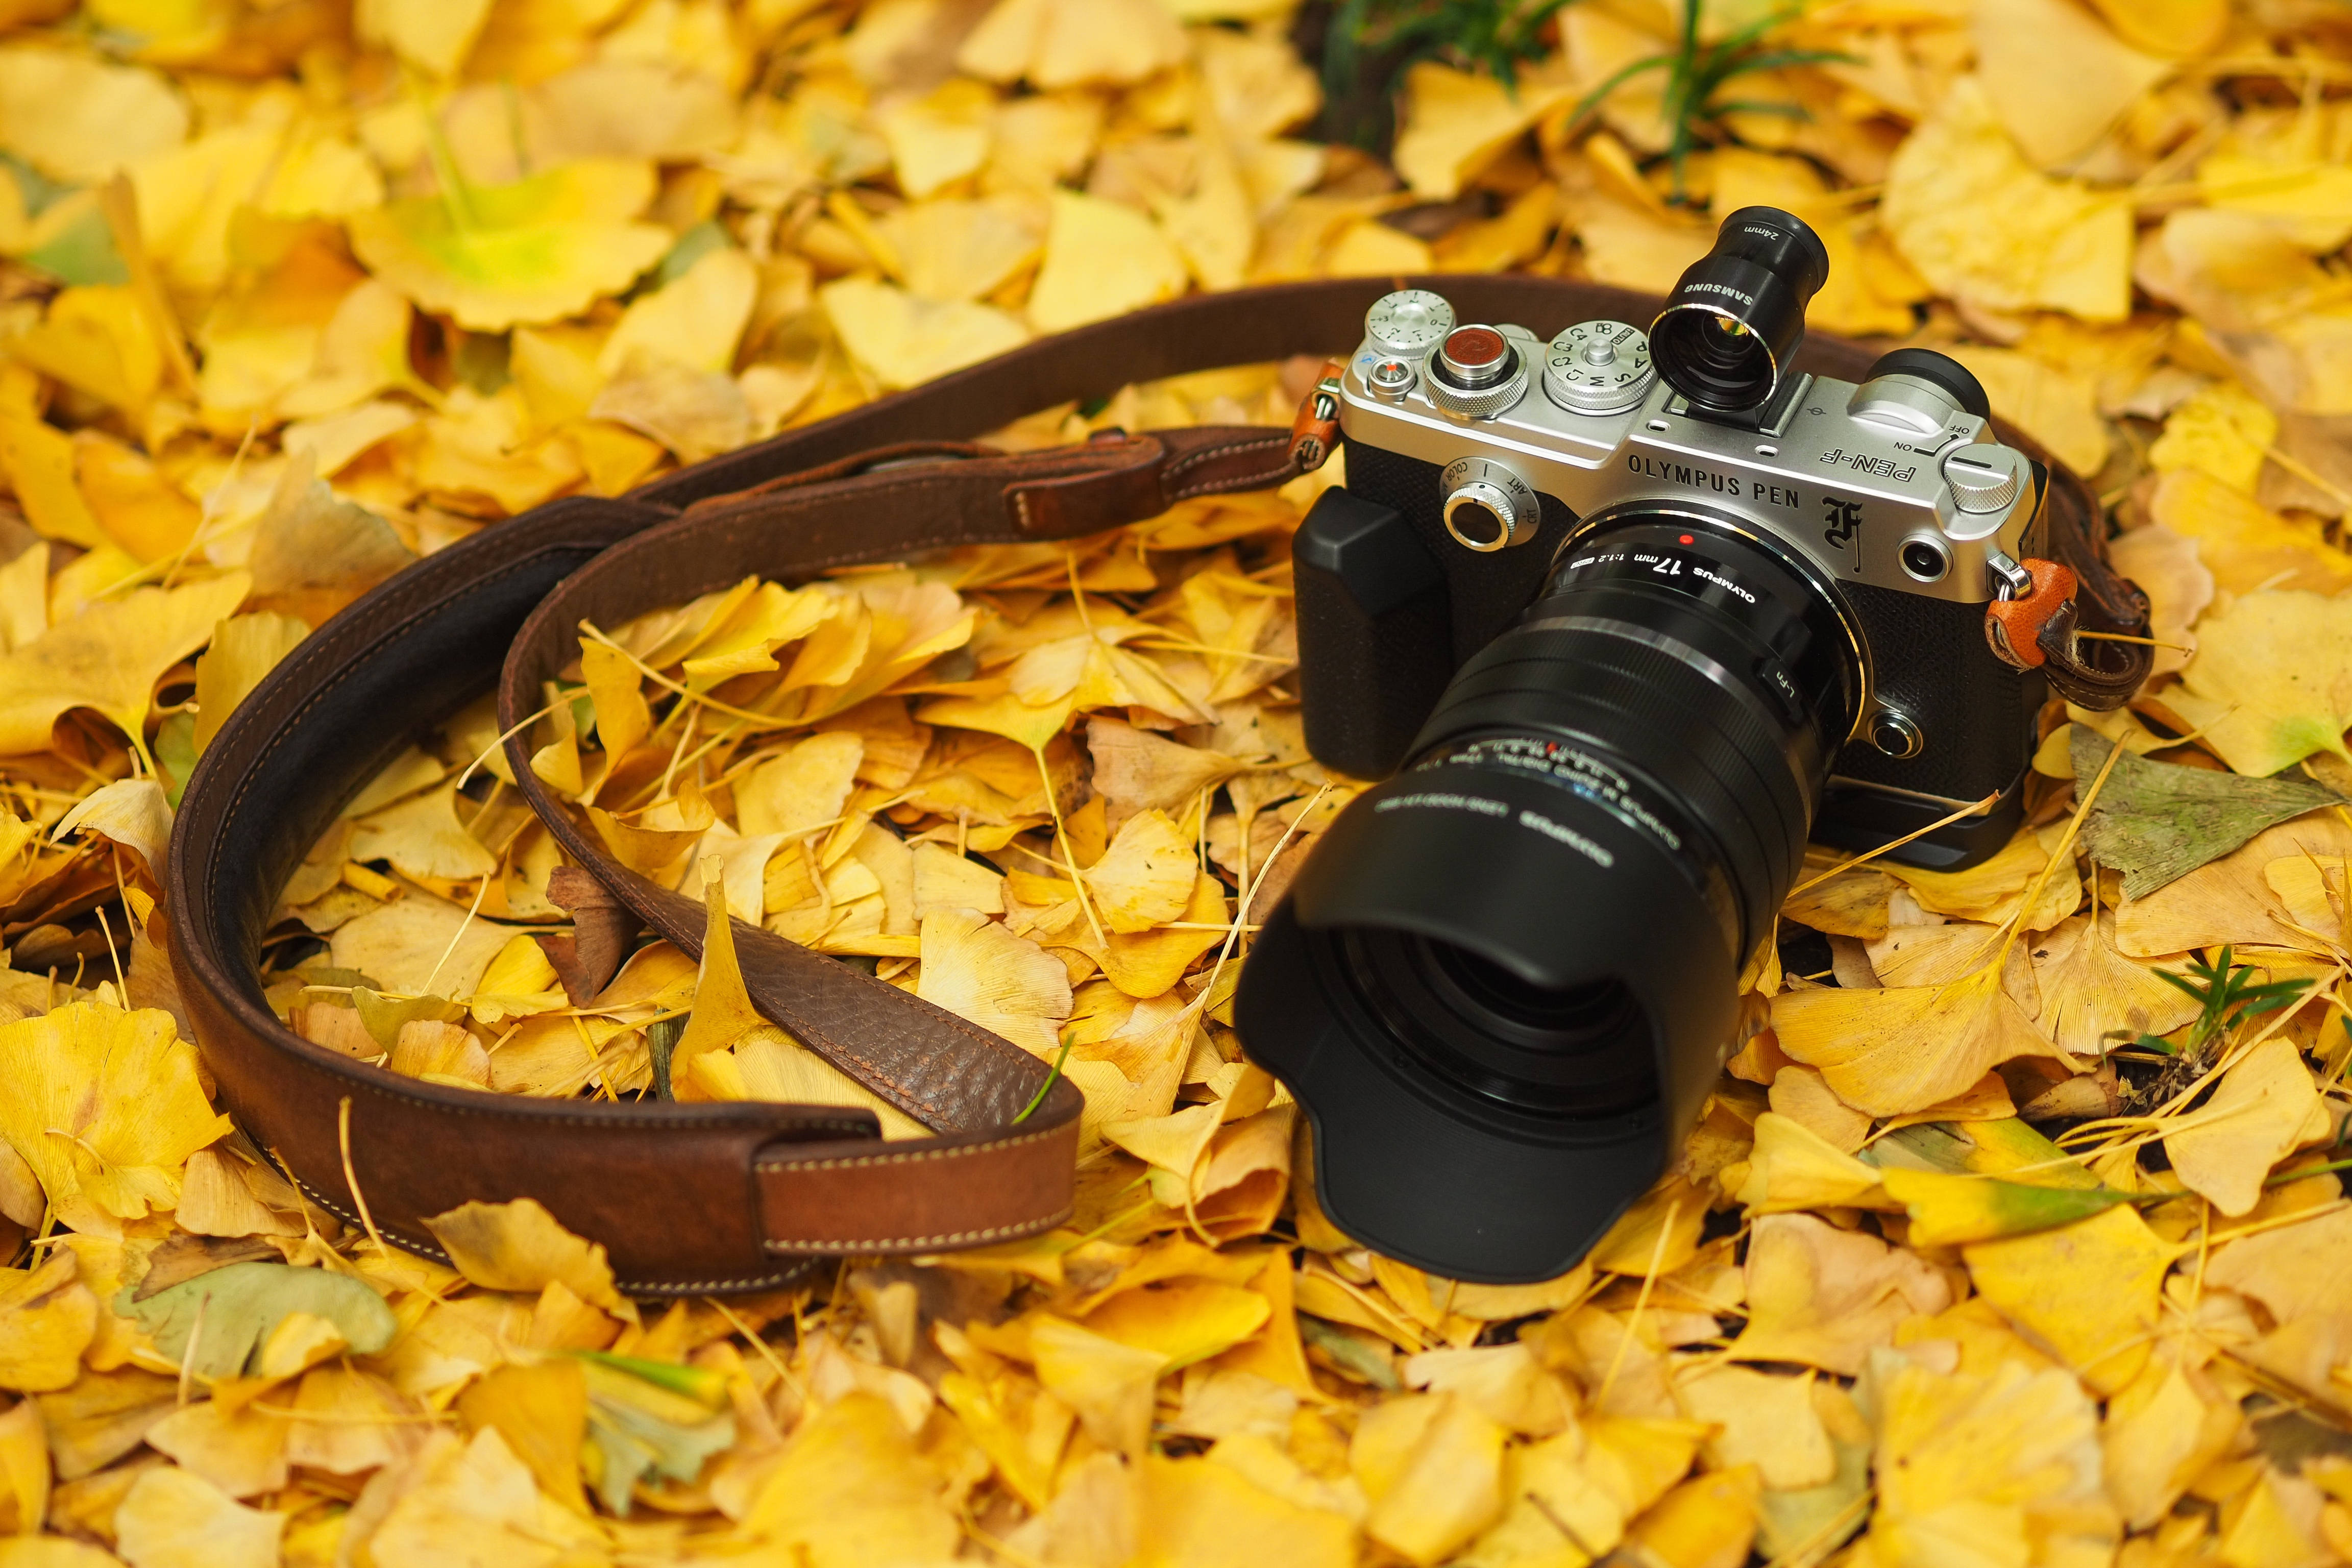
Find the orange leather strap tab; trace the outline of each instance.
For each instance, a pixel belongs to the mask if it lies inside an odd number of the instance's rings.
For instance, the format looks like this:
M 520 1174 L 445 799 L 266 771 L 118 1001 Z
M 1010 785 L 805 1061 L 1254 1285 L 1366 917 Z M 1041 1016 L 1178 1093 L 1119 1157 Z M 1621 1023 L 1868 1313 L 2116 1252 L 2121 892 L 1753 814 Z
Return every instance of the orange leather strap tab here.
M 2075 573 L 2061 563 L 2030 558 L 2021 563 L 2032 578 L 2032 591 L 2014 598 L 1994 601 L 1986 606 L 1987 638 L 1995 655 L 2018 668 L 2042 668 L 2049 656 L 2042 642 L 2046 628 L 2063 613 L 2071 611 L 2079 584 Z

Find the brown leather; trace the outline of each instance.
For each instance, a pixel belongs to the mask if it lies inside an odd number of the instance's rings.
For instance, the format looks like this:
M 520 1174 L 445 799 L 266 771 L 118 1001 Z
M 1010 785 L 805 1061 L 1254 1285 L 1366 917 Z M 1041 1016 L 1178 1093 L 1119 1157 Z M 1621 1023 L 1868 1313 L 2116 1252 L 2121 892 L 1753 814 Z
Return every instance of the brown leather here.
M 2074 704 L 2095 710 L 2113 710 L 2129 701 L 2151 671 L 2155 650 L 2151 643 L 2079 637 L 2085 631 L 2144 639 L 2151 636 L 2151 609 L 2147 596 L 2134 583 L 2116 573 L 2106 559 L 2105 514 L 2084 479 L 2007 431 L 2005 437 L 2049 465 L 2049 481 L 2043 507 L 2045 555 L 2073 571 L 2075 592 L 2039 629 L 2033 644 L 2044 656 L 2040 668 L 2056 693 Z
M 571 498 L 481 532 L 402 572 L 308 637 L 226 721 L 184 793 L 167 879 L 180 990 L 224 1103 L 318 1203 L 356 1221 L 345 1156 L 375 1225 L 398 1244 L 435 1253 L 424 1219 L 470 1199 L 537 1198 L 566 1226 L 606 1247 L 623 1288 L 642 1296 L 772 1289 L 827 1255 L 943 1249 L 1034 1233 L 1068 1215 L 1080 1096 L 1064 1080 L 1016 1125 L 1048 1069 L 1020 1048 L 858 972 L 739 923 L 735 933 L 748 986 L 764 1013 L 937 1134 L 885 1145 L 869 1112 L 822 1107 L 546 1100 L 467 1091 L 396 1077 L 299 1039 L 277 1021 L 261 993 L 256 961 L 283 880 L 349 797 L 414 735 L 478 695 L 504 658 L 506 723 L 537 705 L 519 699 L 573 657 L 581 617 L 606 626 L 754 572 L 782 577 L 964 543 L 1074 537 L 1148 517 L 1189 496 L 1271 485 L 1292 474 L 1287 430 L 1249 428 L 1113 435 L 1077 447 L 1009 457 L 963 443 L 1034 409 L 1109 394 L 1129 381 L 1347 348 L 1371 300 L 1398 285 L 1443 288 L 1466 319 L 1552 324 L 1589 316 L 1646 320 L 1655 301 L 1621 290 L 1536 278 L 1461 277 L 1309 282 L 1192 298 L 1041 341 L 916 389 L 660 479 L 622 500 Z M 510 740 L 512 769 L 568 853 L 656 931 L 698 952 L 701 907 L 621 869 L 543 790 Z M 1798 367 L 1854 379 L 1874 355 L 1861 345 L 1811 339 Z M 2075 531 L 2095 562 L 2095 507 Z

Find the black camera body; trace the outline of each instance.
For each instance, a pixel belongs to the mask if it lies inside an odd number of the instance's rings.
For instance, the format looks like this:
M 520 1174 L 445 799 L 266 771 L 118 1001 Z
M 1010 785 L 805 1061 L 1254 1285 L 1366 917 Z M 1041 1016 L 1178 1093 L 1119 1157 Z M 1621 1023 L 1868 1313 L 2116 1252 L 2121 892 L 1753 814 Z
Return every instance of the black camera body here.
M 2031 586 L 2018 560 L 2040 552 L 2044 472 L 1993 437 L 1983 391 L 1958 363 L 1926 350 L 1889 353 L 1859 385 L 1787 369 L 1828 262 L 1816 236 L 1785 212 L 1737 212 L 1652 323 L 1572 322 L 1546 342 L 1518 325 L 1458 325 L 1441 296 L 1412 289 L 1379 300 L 1339 386 L 1348 482 L 1319 498 L 1294 542 L 1302 699 L 1308 747 L 1327 767 L 1379 783 L 1341 813 L 1258 938 L 1242 980 L 1236 1017 L 1245 1047 L 1289 1086 L 1314 1122 L 1320 1199 L 1338 1225 L 1378 1249 L 1455 1279 L 1542 1279 L 1568 1268 L 1670 1162 L 1735 1040 L 1738 973 L 1770 931 L 1810 838 L 1861 850 L 1917 833 L 1894 855 L 1909 863 L 1956 869 L 1997 852 L 2018 826 L 2044 680 L 1996 658 L 1985 637 L 1986 604 Z
M 1349 432 L 1347 485 L 1325 493 L 1294 543 L 1302 708 L 1310 751 L 1325 766 L 1355 778 L 1383 778 L 1399 767 L 1454 672 L 1526 611 L 1580 518 L 1556 496 L 1540 493 L 1541 521 L 1524 549 L 1482 553 L 1465 549 L 1444 527 L 1446 465 L 1377 447 Z M 1906 864 L 1948 870 L 1978 863 L 2008 843 L 2022 817 L 2021 784 L 2034 749 L 2046 682 L 1994 657 L 1984 637 L 1984 601 L 1928 595 L 1906 585 L 1851 578 L 1837 583 L 1868 657 L 1872 714 L 1839 751 L 1811 837 L 1818 843 L 1859 850 L 1876 847 L 1994 795 L 1987 812 L 1934 830 L 1887 856 Z M 1738 479 L 1752 500 L 1727 503 L 1713 487 L 1735 482 L 1685 458 L 1660 458 L 1633 447 L 1619 459 L 1620 503 L 1698 507 L 1797 544 L 1847 528 L 1864 549 L 1895 548 L 1886 534 L 1853 525 L 1861 498 L 1835 481 Z M 1853 384 L 1811 377 L 1811 390 L 1830 407 L 1858 391 Z M 2011 559 L 2042 552 L 2029 508 Z

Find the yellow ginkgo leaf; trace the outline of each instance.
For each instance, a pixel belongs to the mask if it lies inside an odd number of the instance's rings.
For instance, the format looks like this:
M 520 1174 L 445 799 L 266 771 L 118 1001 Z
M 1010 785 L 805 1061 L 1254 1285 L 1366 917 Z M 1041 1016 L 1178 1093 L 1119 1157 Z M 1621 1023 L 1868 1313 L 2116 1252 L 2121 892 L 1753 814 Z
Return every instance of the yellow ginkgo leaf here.
M 1976 79 L 1963 77 L 1896 152 L 1890 165 L 1879 218 L 1904 258 L 1943 294 L 1996 311 L 2053 308 L 2094 322 L 2122 321 L 2129 311 L 2134 226 L 2129 203 L 2043 174 L 2017 149 Z M 2006 215 L 2000 225 L 1979 221 L 1989 209 Z
M 1042 208 L 1020 198 L 999 197 L 982 200 L 942 199 L 912 203 L 877 223 L 877 230 L 898 254 L 906 287 L 914 294 L 933 301 L 973 300 L 988 295 L 1039 256 L 1043 240 Z
M 30 405 L 0 399 L 0 476 L 5 476 L 27 521 L 46 538 L 93 549 L 109 542 L 77 481 L 74 439 L 44 421 Z
M 1193 844 L 1163 812 L 1154 807 L 1129 817 L 1100 858 L 1081 872 L 1100 919 L 1109 931 L 1123 933 L 1146 931 L 1183 915 L 1199 866 Z
M 2125 40 L 2138 48 L 2177 58 L 2195 58 L 2219 42 L 2228 25 L 2231 9 L 2227 0 L 2095 0 L 2095 6 Z
M 352 247 L 379 279 L 429 310 L 446 313 L 471 331 L 498 331 L 520 324 L 550 321 L 579 313 L 602 296 L 619 292 L 663 255 L 673 240 L 667 229 L 635 220 L 656 193 L 654 168 L 642 161 L 592 157 L 502 186 L 465 187 L 436 197 L 403 198 L 348 220 Z
M 1349 1448 L 1349 1465 L 1373 1504 L 1365 1531 L 1374 1540 L 1422 1568 L 1445 1560 L 1497 1519 L 1503 1507 L 1502 1464 L 1508 1432 L 1465 1400 L 1444 1393 L 1391 1399 L 1363 1413 Z
M 2203 1104 L 2181 1117 L 2179 1127 L 2163 1140 L 2167 1156 L 2187 1187 L 2207 1197 L 2221 1213 L 2233 1216 L 2248 1214 L 2261 1199 L 2272 1167 L 2296 1147 L 2327 1138 L 2334 1121 L 2293 1041 L 2275 1036 L 2255 1047 L 2223 1074 L 2219 1087 Z
M 32 1170 L 60 1218 L 76 1229 L 112 1232 L 115 1222 L 176 1206 L 182 1169 L 192 1153 L 231 1131 L 228 1118 L 213 1112 L 198 1079 L 195 1048 L 177 1039 L 172 1016 L 155 1009 L 128 1013 L 93 1002 L 79 1002 L 0 1027 L 0 1075 L 11 1087 L 0 1100 L 0 1134 Z
M 1463 186 L 1549 109 L 1568 96 L 1568 87 L 1558 80 L 1534 80 L 1523 74 L 1515 90 L 1486 73 L 1461 70 L 1431 60 L 1414 64 L 1406 78 L 1403 111 L 1395 143 L 1394 164 L 1416 196 L 1426 201 L 1452 200 Z
M 1963 1253 L 1977 1288 L 2025 1337 L 2074 1368 L 2091 1388 L 2106 1394 L 2130 1384 L 2152 1354 L 2150 1340 L 2158 1321 L 2164 1276 L 2182 1249 L 2157 1237 L 2135 1208 L 2119 1205 L 2071 1225 L 1967 1246 Z
M 735 789 L 738 826 L 746 837 L 756 837 L 776 833 L 793 839 L 828 826 L 840 819 L 863 759 L 864 743 L 855 731 L 824 731 L 803 739 L 781 754 L 760 763 Z
M 359 0 L 353 18 L 358 31 L 368 41 L 386 46 L 409 64 L 435 77 L 446 78 L 455 74 L 484 26 L 492 8 L 490 0 Z
M 2280 433 L 2278 418 L 2258 399 L 2236 383 L 2217 383 L 2189 397 L 2169 413 L 2162 432 L 2147 451 L 2148 463 L 2161 473 L 2182 468 L 2198 468 L 2241 492 L 2252 494 L 2270 447 Z
M 49 1392 L 69 1387 L 81 1373 L 83 1355 L 95 1336 L 100 1311 L 95 1294 L 79 1279 L 79 1265 L 72 1251 L 59 1247 L 40 1264 L 0 1284 L 0 1387 L 20 1393 Z
M 2322 750 L 2352 760 L 2342 737 L 2352 720 L 2352 602 L 2294 589 L 2250 594 L 2207 616 L 2198 627 L 2198 652 L 2183 672 L 2181 689 L 2167 693 L 2165 702 L 2188 721 L 2238 773 L 2265 777 Z
M 197 719 L 194 742 L 200 755 L 232 710 L 309 632 L 309 626 L 290 616 L 262 612 L 228 617 L 216 626 L 210 646 L 196 666 Z
M 1072 1007 L 1067 968 L 1031 940 L 1015 935 L 974 910 L 947 910 L 925 914 L 920 924 L 920 962 L 917 994 L 1049 1060 L 1055 1055 L 1058 1027 Z
M 2145 1529 L 2168 1513 L 2200 1471 L 2222 1456 L 2243 1423 L 2236 1404 L 2211 1392 L 2211 1384 L 2176 1363 L 2151 1364 L 2134 1384 L 2110 1401 L 2103 1432 L 2105 1487 L 2131 1528 Z
M 2055 167 L 2080 153 L 2112 126 L 2149 88 L 2174 69 L 2169 63 L 2137 52 L 2072 0 L 1980 0 L 1973 17 L 1978 53 L 1978 79 L 2004 126 L 2029 157 L 2044 168 Z
M 2158 527 L 2192 541 L 2197 559 L 2210 574 L 2207 603 L 2215 586 L 2234 595 L 2249 595 L 2271 588 L 2301 589 L 2332 595 L 2352 584 L 2352 555 L 2328 542 L 2316 527 L 2299 526 L 2200 468 L 2182 468 L 2163 475 L 2148 505 Z M 2117 564 L 2123 566 L 2133 541 L 2154 530 L 2139 530 L 2118 540 Z M 2163 604 L 2158 599 L 2158 626 L 2162 626 Z
M 142 417 L 163 376 L 164 353 L 135 290 L 124 286 L 97 285 L 65 289 L 51 300 L 46 314 L 10 341 L 10 355 L 135 417 Z
M 1157 1379 L 1171 1364 L 1167 1354 L 1148 1345 L 1132 1344 L 1050 1314 L 1040 1314 L 1030 1321 L 1028 1338 L 1039 1380 L 1048 1391 L 1076 1412 L 1090 1437 L 1115 1452 L 1141 1454 L 1149 1436 Z
M 905 388 L 1017 347 L 1029 334 L 1017 320 L 993 307 L 964 300 L 929 300 L 887 283 L 864 278 L 847 278 L 824 286 L 817 296 L 829 321 L 851 356 L 886 389 Z
M 2042 1007 L 2035 1025 L 2065 1053 L 2096 1058 L 2120 1042 L 2146 1033 L 2164 1035 L 2194 1018 L 2200 1008 L 2196 999 L 2159 977 L 2160 963 L 2126 958 L 2116 948 L 2114 911 L 2102 909 L 2095 931 L 2088 913 L 2073 916 L 2033 943 L 2031 952 Z
M 2032 1372 L 2011 1362 L 1982 1376 L 1964 1371 L 1948 1375 L 1903 1363 L 1882 1387 L 1874 1466 L 1880 1491 L 1868 1541 L 1872 1561 L 1877 1563 L 2102 1561 L 2112 1554 L 2121 1527 L 2103 1490 L 2096 1405 L 2072 1376 L 2059 1368 Z
M 56 718 L 72 708 L 91 708 L 140 741 L 154 681 L 173 666 L 203 646 L 247 594 L 250 579 L 240 571 L 174 589 L 140 588 L 117 599 L 97 600 L 25 647 L 0 657 L 0 755 L 45 750 Z
M 1833 1145 L 1811 1129 L 1790 1116 L 1769 1111 L 1757 1118 L 1747 1180 L 1738 1189 L 1738 1199 L 1756 1214 L 1795 1212 L 1820 1206 L 1881 1206 L 1888 1201 L 1881 1188 L 1882 1172 Z
M 676 279 L 633 300 L 600 351 L 599 368 L 607 375 L 618 374 L 641 358 L 697 370 L 729 371 L 759 288 L 758 268 L 740 248 L 721 246 L 706 253 Z
M 1349 1568 L 1360 1559 L 1353 1522 L 1343 1513 L 1318 1505 L 1313 1493 L 1300 1497 L 1252 1482 L 1222 1443 L 1210 1458 L 1169 1459 L 1153 1451 L 1144 1458 L 1136 1568 L 1202 1568 L 1223 1563 L 1279 1563 L 1289 1568 Z M 1276 1450 L 1294 1472 L 1297 1466 Z
M 410 1484 L 395 1497 L 370 1538 L 371 1558 L 382 1568 L 418 1568 L 426 1563 L 474 1562 L 548 1564 L 590 1550 L 588 1542 L 597 1539 L 593 1524 L 539 1490 L 531 1470 L 494 1425 L 482 1426 L 467 1442 L 445 1428 L 435 1430 L 420 1447 L 385 1455 L 402 1463 Z
M 900 191 L 919 204 L 943 187 L 977 171 L 986 159 L 997 96 L 983 84 L 958 77 L 920 97 L 904 100 L 882 110 L 878 127 L 890 150 Z
M 1940 1311 L 1950 1303 L 1950 1287 L 1942 1275 L 1908 1250 L 1894 1248 L 1869 1235 L 1840 1231 L 1810 1214 L 1766 1215 L 1755 1221 L 1745 1268 L 1748 1321 L 1728 1352 L 1734 1359 L 1796 1363 L 1851 1375 L 1868 1363 L 1872 1348 L 1891 1343 L 1896 1326 L 1910 1317 Z
M 1773 999 L 1773 1024 L 1781 1049 L 1792 1059 L 1819 1068 L 1839 1099 L 1874 1116 L 1894 1116 L 1936 1105 L 1970 1088 L 1996 1065 L 2017 1057 L 2054 1053 L 2000 985 L 1999 972 L 1990 968 L 1946 986 L 1852 990 L 1835 987 L 1782 993 Z
M 1269 1321 L 1270 1309 L 1265 1298 L 1256 1291 L 1195 1279 L 1123 1291 L 1089 1313 L 1083 1326 L 1124 1344 L 1149 1351 L 1162 1358 L 1164 1370 L 1174 1371 L 1221 1353 L 1252 1336 Z
M 721 871 L 721 856 L 706 855 L 700 867 L 707 913 L 706 931 L 692 1012 L 686 1029 L 675 1044 L 671 1070 L 681 1074 L 690 1068 L 698 1056 L 729 1047 L 752 1030 L 772 1027 L 751 1001 L 740 973 Z
M 625 1316 L 634 1316 L 634 1309 L 617 1293 L 604 1247 L 571 1233 L 537 1200 L 524 1198 L 499 1204 L 470 1202 L 424 1222 L 449 1255 L 450 1261 L 467 1279 L 488 1289 L 537 1292 L 558 1281 L 580 1299 Z
M 606 644 L 585 637 L 582 638 L 582 668 L 593 705 L 598 742 L 613 763 L 618 762 L 646 739 L 653 728 L 650 708 L 644 695 L 642 675 L 623 652 Z
M 108 64 L 91 54 L 27 43 L 0 50 L 0 145 L 49 176 L 76 184 L 97 184 L 142 159 L 178 145 L 188 134 L 189 109 L 167 79 L 151 69 Z
M 2214 153 L 2204 159 L 2198 167 L 2198 184 L 2209 205 L 2216 208 L 2253 213 L 2272 221 L 2304 247 L 2322 256 L 2339 248 L 2352 235 L 2352 173 L 2334 160 Z
M 1944 1246 L 1981 1241 L 2074 1223 L 2126 1201 L 2128 1194 L 2105 1188 L 2031 1184 L 1986 1179 L 1976 1175 L 1892 1168 L 1883 1173 L 1886 1194 L 1906 1206 L 1911 1224 L 1907 1240 L 1916 1247 Z
M 1815 1486 L 1828 1481 L 1835 1472 L 1835 1455 L 1812 1398 L 1812 1376 L 1777 1375 L 1720 1363 L 1694 1367 L 1676 1378 L 1675 1390 L 1682 1405 L 1695 1418 L 1714 1423 L 1722 1429 L 1708 1446 L 1718 1468 L 1753 1463 L 1767 1484 L 1781 1490 Z
M 1181 256 L 1149 216 L 1118 203 L 1056 188 L 1043 261 L 1028 303 L 1029 321 L 1041 331 L 1059 331 L 1138 309 L 1181 294 L 1190 278 Z
M 226 1568 L 268 1568 L 279 1561 L 279 1542 L 288 1520 L 284 1514 L 242 1505 L 192 1471 L 169 1465 L 141 1472 L 126 1492 L 112 1519 L 118 1545 L 131 1562 L 147 1563 L 203 1563 Z
M 1187 42 L 1167 6 L 1157 0 L 1001 0 L 968 36 L 955 57 L 959 67 L 975 77 L 1008 83 L 1024 79 L 1044 90 L 1096 83 L 1134 83 L 1184 60 Z
M 876 1563 L 942 1562 L 954 1554 L 964 1536 L 957 1516 L 940 1495 L 942 1478 L 888 1402 L 868 1392 L 853 1392 L 815 1409 L 800 1425 L 757 1490 L 742 1526 L 744 1533 L 774 1548 L 783 1561 L 807 1563 L 809 1568 L 862 1568 Z

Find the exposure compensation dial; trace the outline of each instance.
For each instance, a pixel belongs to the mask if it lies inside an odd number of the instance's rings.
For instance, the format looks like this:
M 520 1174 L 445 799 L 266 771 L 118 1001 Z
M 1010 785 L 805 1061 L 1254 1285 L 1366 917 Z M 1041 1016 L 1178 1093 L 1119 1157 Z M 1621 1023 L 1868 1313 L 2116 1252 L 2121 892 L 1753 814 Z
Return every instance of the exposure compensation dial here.
M 1441 343 L 1453 331 L 1456 319 L 1451 304 L 1443 297 L 1430 290 L 1411 289 L 1393 292 L 1375 302 L 1366 317 L 1366 334 L 1382 355 L 1407 358 L 1417 357 Z

